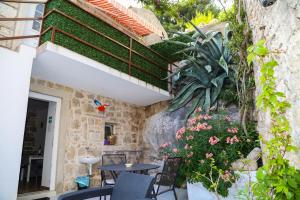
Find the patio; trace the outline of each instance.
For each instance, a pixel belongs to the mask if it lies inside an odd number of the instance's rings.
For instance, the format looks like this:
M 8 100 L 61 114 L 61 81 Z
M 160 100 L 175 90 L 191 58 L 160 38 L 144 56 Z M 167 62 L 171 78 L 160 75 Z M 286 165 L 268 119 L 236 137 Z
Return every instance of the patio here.
M 1 114 L 0 129 L 3 135 L 0 141 L 0 156 L 5 164 L 0 167 L 0 178 L 5 183 L 0 186 L 0 199 L 16 199 L 20 200 L 37 199 L 84 199 L 105 191 L 110 195 L 106 199 L 120 200 L 124 198 L 169 200 L 173 199 L 184 200 L 209 200 L 262 199 L 267 200 L 300 199 L 300 159 L 298 154 L 299 144 L 300 113 L 299 109 L 300 95 L 299 81 L 300 73 L 298 66 L 300 59 L 300 1 L 261 0 L 201 1 L 194 0 L 166 1 L 135 0 L 131 2 L 118 0 L 5 0 L 0 2 L 0 66 L 0 89 L 4 92 L 0 105 Z M 171 190 L 160 195 L 154 188 L 158 188 Z

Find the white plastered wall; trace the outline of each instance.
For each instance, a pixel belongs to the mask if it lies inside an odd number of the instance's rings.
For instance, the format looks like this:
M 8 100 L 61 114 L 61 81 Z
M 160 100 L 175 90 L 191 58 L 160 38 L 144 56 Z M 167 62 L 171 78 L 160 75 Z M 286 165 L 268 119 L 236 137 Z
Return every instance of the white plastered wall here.
M 17 198 L 18 183 L 21 158 L 23 141 L 29 91 L 32 63 L 36 50 L 25 46 L 20 46 L 19 51 L 15 52 L 4 48 L 0 48 L 0 89 L 1 93 L 0 104 L 0 158 L 1 162 L 0 169 L 0 200 L 13 200 Z

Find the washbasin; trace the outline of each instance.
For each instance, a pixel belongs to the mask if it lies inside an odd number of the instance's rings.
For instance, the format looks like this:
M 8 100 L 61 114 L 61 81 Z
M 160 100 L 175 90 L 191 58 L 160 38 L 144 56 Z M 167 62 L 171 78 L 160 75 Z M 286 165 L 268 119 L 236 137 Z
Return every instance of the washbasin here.
M 79 162 L 83 164 L 87 164 L 88 175 L 91 176 L 92 174 L 92 165 L 100 161 L 100 158 L 98 157 L 88 156 L 84 156 L 86 157 L 81 157 L 79 158 Z
M 85 157 L 80 157 L 79 159 L 80 163 L 87 164 L 94 164 L 100 161 L 100 158 L 91 156 L 87 156 Z

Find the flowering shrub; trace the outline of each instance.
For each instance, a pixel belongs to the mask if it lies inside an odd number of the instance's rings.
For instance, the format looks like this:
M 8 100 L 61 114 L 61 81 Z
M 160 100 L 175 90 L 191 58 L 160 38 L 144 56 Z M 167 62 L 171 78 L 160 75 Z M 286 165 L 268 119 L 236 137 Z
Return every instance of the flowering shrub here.
M 177 144 L 172 144 L 167 142 L 161 145 L 161 152 L 165 159 L 167 156 L 181 156 L 184 160 L 184 164 L 182 167 L 181 171 L 190 182 L 202 182 L 207 189 L 223 196 L 228 196 L 228 189 L 232 184 L 236 178 L 233 172 L 230 168 L 232 162 L 249 153 L 255 146 L 254 142 L 256 138 L 251 136 L 247 136 L 242 132 L 237 124 L 231 120 L 229 116 L 217 114 L 213 117 L 207 114 L 201 114 L 201 109 L 198 109 L 194 116 L 188 120 L 186 127 L 183 127 L 176 132 L 176 136 Z

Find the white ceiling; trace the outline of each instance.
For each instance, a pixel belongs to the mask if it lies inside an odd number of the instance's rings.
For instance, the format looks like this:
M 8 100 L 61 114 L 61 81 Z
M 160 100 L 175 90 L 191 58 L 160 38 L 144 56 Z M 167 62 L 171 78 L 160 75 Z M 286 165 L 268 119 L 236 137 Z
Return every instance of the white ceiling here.
M 75 88 L 88 91 L 92 93 L 141 106 L 146 106 L 161 101 L 167 100 L 171 98 L 168 92 L 159 88 L 144 82 L 128 75 L 120 72 L 103 64 L 64 48 L 49 42 L 47 42 L 38 48 L 36 57 L 33 64 L 32 76 L 64 85 Z

